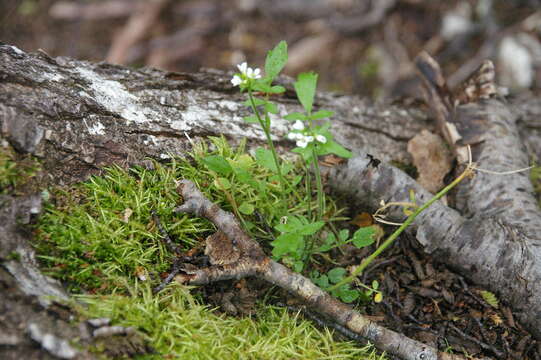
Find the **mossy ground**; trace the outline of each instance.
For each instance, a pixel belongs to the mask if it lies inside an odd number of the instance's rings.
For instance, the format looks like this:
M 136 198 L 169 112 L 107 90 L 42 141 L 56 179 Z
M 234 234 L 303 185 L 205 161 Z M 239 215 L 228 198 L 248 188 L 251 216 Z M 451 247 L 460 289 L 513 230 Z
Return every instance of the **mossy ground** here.
M 187 178 L 197 183 L 207 196 L 227 210 L 232 210 L 231 197 L 237 202 L 236 206 L 246 203 L 252 205 L 262 217 L 255 213 L 241 216 L 253 235 L 265 245 L 269 237 L 264 218 L 275 216 L 274 210 L 281 200 L 279 184 L 268 170 L 258 165 L 242 148 L 233 151 L 222 139 L 214 139 L 214 154 L 220 154 L 237 166 L 245 166 L 264 187 L 262 192 L 232 180 L 225 192 L 221 183 L 215 181 L 216 176 L 202 165 L 202 156 L 209 153 L 204 146 L 199 147 L 190 160 L 176 160 L 166 165 L 154 163 L 153 169 L 137 168 L 126 170 L 116 167 L 106 169 L 103 175 L 69 188 L 49 189 L 51 196 L 35 230 L 35 246 L 44 272 L 63 281 L 79 301 L 75 307 L 83 317 L 110 317 L 114 324 L 135 327 L 145 338 L 156 353 L 143 355 L 142 358 L 247 359 L 384 359 L 370 347 L 364 347 L 353 342 L 336 341 L 330 331 L 315 327 L 312 323 L 281 308 L 274 307 L 259 299 L 254 317 L 231 317 L 212 309 L 207 305 L 197 289 L 174 283 L 155 295 L 151 292 L 171 266 L 172 256 L 161 242 L 161 236 L 152 218 L 152 211 L 156 212 L 165 228 L 178 245 L 187 250 L 201 245 L 205 237 L 214 231 L 213 225 L 203 219 L 185 215 L 175 215 L 172 210 L 182 201 L 176 191 L 175 179 Z M 292 201 L 289 205 L 294 213 L 302 213 L 307 211 Z M 293 169 L 288 175 L 292 183 L 299 176 Z M 4 172 L 0 175 L 11 184 L 14 180 Z M 300 181 L 297 192 L 304 194 L 304 184 Z M 14 174 L 10 164 L 8 174 Z

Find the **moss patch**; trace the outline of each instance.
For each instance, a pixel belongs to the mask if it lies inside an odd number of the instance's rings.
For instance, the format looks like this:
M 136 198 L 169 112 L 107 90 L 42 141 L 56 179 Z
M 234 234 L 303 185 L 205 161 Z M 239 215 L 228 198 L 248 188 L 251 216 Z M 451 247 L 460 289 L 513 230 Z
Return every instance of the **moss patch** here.
M 9 147 L 0 147 L 0 195 L 10 194 L 15 195 L 25 192 L 24 190 L 31 185 L 31 181 L 39 172 L 41 167 L 38 161 L 34 158 L 30 156 L 24 156 L 17 154 L 14 150 Z

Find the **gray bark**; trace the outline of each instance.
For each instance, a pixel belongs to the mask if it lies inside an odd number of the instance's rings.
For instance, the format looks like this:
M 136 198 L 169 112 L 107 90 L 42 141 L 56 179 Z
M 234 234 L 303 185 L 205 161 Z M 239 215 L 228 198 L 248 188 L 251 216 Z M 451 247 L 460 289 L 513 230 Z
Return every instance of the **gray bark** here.
M 225 135 L 233 143 L 245 138 L 251 146 L 264 144 L 264 136 L 257 126 L 243 122 L 242 117 L 250 114 L 242 104 L 246 97 L 230 84 L 230 74 L 208 70 L 193 74 L 165 72 L 147 68 L 133 69 L 101 63 L 96 64 L 64 58 L 53 59 L 43 53 L 29 54 L 9 45 L 0 45 L 0 141 L 9 143 L 19 151 L 41 157 L 47 176 L 43 183 L 67 184 L 83 180 L 100 171 L 101 167 L 112 164 L 128 165 L 141 164 L 148 158 L 165 159 L 172 155 L 182 155 L 191 149 L 191 142 L 204 141 L 209 136 Z M 411 162 L 406 149 L 407 141 L 424 128 L 435 129 L 433 122 L 421 109 L 374 103 L 354 96 L 319 93 L 315 106 L 334 111 L 332 131 L 338 141 L 358 155 L 368 153 L 383 161 Z M 531 157 L 541 159 L 541 99 L 523 97 L 508 101 L 505 107 L 517 118 L 518 129 Z M 504 229 L 487 222 L 480 228 L 466 227 L 473 222 L 464 219 L 454 210 L 439 205 L 425 213 L 424 218 L 446 219 L 441 222 L 457 229 L 463 239 L 475 238 L 476 231 L 485 230 L 501 240 L 501 248 L 493 250 L 504 251 L 510 235 Z M 465 270 L 463 251 L 448 243 L 454 239 L 438 234 L 444 228 L 433 222 L 423 228 L 418 222 L 419 239 L 429 252 L 441 254 L 440 259 Z M 272 119 L 273 136 L 282 151 L 294 145 L 283 138 L 291 125 L 277 116 Z M 370 192 L 357 191 L 357 202 L 370 205 L 380 195 L 387 200 L 402 196 L 402 192 Z M 289 89 L 284 96 L 276 98 L 281 115 L 301 109 Z M 2 267 L 12 274 L 20 290 L 25 285 L 6 264 L 6 254 L 1 254 Z M 520 292 L 508 299 L 521 310 Z M 469 256 L 484 257 L 478 249 L 470 248 Z M 421 188 L 415 189 L 421 200 L 427 197 Z M 404 195 L 415 182 L 405 182 Z M 473 276 L 472 280 L 485 283 L 481 276 Z M 359 160 L 352 160 L 348 166 L 355 166 Z M 281 79 L 286 86 L 291 80 Z M 6 240 L 0 237 L 3 249 Z M 385 171 L 397 171 L 384 166 Z M 438 240 L 433 242 L 432 233 Z

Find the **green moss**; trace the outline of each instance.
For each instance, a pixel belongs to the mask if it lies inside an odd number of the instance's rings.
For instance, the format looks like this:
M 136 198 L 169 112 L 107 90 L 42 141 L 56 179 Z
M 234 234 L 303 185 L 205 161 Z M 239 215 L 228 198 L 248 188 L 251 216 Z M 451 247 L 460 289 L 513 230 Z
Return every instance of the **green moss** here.
M 38 173 L 40 169 L 40 164 L 36 159 L 30 156 L 25 156 L 17 154 L 14 150 L 8 147 L 0 147 L 0 195 L 11 194 L 17 194 L 23 190 Z
M 256 163 L 241 147 L 234 150 L 222 139 L 213 139 L 214 152 L 209 152 L 204 145 L 198 146 L 190 160 L 175 160 L 166 166 L 155 162 L 153 169 L 133 168 L 129 170 L 113 167 L 106 170 L 104 175 L 75 186 L 51 191 L 53 202 L 48 204 L 37 228 L 35 246 L 45 272 L 63 281 L 88 306 L 79 310 L 87 317 L 111 317 L 113 323 L 137 328 L 147 339 L 157 354 L 144 357 L 160 359 L 164 357 L 206 359 L 223 358 L 246 359 L 288 359 L 292 358 L 315 359 L 378 359 L 371 348 L 363 348 L 353 343 L 333 341 L 331 332 L 316 329 L 310 322 L 299 319 L 283 310 L 260 304 L 256 319 L 219 316 L 205 305 L 184 286 L 172 284 L 159 294 L 152 294 L 151 289 L 160 283 L 160 275 L 169 270 L 172 262 L 171 256 L 160 241 L 161 236 L 152 219 L 151 212 L 156 211 L 167 231 L 178 245 L 187 250 L 199 245 L 204 238 L 215 230 L 208 221 L 193 216 L 173 214 L 173 209 L 182 202 L 176 191 L 176 180 L 186 178 L 194 181 L 207 196 L 226 210 L 233 210 L 232 197 L 237 205 L 251 204 L 262 216 L 256 214 L 242 215 L 252 234 L 265 245 L 271 237 L 266 223 L 273 223 L 280 214 L 277 210 L 282 197 L 280 187 L 270 171 Z M 235 166 L 243 166 L 258 183 L 252 185 L 238 181 L 231 175 L 228 180 L 231 186 L 225 191 L 214 181 L 217 175 L 203 166 L 203 158 L 210 154 L 220 154 Z M 301 196 L 306 197 L 305 185 L 299 182 L 297 170 L 292 169 L 287 175 L 289 182 L 296 183 Z M 308 212 L 293 200 L 288 205 L 291 212 L 300 214 Z M 336 211 L 336 207 L 329 202 L 330 215 Z
M 237 318 L 217 315 L 207 307 L 200 304 L 190 293 L 189 288 L 176 284 L 172 284 L 158 295 L 153 295 L 149 286 L 136 283 L 130 290 L 130 295 L 126 296 L 119 295 L 79 297 L 90 306 L 84 311 L 87 315 L 109 317 L 122 326 L 134 326 L 144 334 L 157 353 L 152 355 L 144 355 L 145 359 L 181 358 L 192 359 L 374 359 L 384 359 L 377 355 L 371 347 L 362 347 L 351 342 L 334 341 L 331 332 L 318 330 L 309 322 L 290 314 L 285 309 L 268 306 L 259 306 L 256 320 L 249 318 Z

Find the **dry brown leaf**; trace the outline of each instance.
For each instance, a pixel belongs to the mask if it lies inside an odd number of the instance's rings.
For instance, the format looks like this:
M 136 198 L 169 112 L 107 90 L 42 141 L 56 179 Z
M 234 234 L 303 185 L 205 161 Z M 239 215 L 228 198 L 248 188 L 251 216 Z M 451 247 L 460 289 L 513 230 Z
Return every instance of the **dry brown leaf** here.
M 419 174 L 418 181 L 426 190 L 435 193 L 443 187 L 443 180 L 447 173 L 451 170 L 452 154 L 441 137 L 427 130 L 423 130 L 408 142 L 407 150 L 413 156 L 413 162 L 417 169 Z

